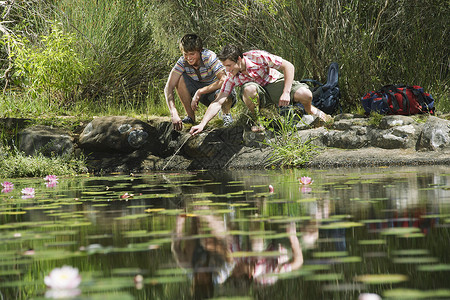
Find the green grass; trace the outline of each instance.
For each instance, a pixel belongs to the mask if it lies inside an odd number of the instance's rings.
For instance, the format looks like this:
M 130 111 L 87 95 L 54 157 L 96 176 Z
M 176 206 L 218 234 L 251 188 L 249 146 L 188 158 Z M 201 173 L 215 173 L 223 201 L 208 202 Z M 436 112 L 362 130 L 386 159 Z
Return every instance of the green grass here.
M 297 133 L 296 135 L 297 130 L 296 126 L 297 122 L 296 119 L 301 121 L 301 117 L 290 111 L 286 116 L 277 118 L 273 120 L 269 120 L 270 124 L 264 124 L 266 128 L 274 133 L 274 138 L 265 141 L 266 144 L 273 148 L 273 152 L 268 161 L 268 165 L 276 165 L 282 167 L 299 167 L 310 161 L 311 158 L 319 152 L 319 147 L 313 144 L 313 140 L 308 140 L 304 141 Z
M 55 175 L 73 175 L 87 172 L 85 158 L 82 156 L 78 157 L 70 156 L 72 155 L 64 156 L 46 157 L 41 154 L 32 157 L 26 155 L 14 148 L 2 147 L 0 149 L 0 178 L 34 177 L 42 177 L 50 174 Z
M 0 118 L 30 118 L 38 121 L 44 119 L 49 119 L 64 116 L 72 116 L 81 119 L 91 118 L 97 116 L 124 115 L 143 118 L 148 115 L 168 116 L 169 114 L 167 107 L 163 98 L 156 99 L 138 98 L 127 100 L 116 98 L 108 97 L 104 99 L 90 100 L 82 99 L 63 104 L 48 98 L 44 97 L 35 98 L 24 94 L 15 93 L 10 95 L 0 95 Z M 180 102 L 177 100 L 177 108 L 181 114 L 183 110 Z

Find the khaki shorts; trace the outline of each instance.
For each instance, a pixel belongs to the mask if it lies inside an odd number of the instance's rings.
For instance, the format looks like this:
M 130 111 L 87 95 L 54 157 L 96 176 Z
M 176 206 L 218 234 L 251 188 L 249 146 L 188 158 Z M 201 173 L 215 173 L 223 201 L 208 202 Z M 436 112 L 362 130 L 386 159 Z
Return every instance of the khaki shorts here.
M 263 87 L 255 82 L 248 82 L 242 85 L 240 91 L 240 96 L 242 100 L 242 94 L 245 87 L 249 85 L 254 85 L 256 86 L 259 98 L 259 104 L 260 108 L 265 108 L 269 106 L 274 104 L 278 107 L 279 100 L 283 91 L 284 87 L 284 76 L 282 76 L 274 82 L 270 83 Z M 290 96 L 291 104 L 293 104 L 294 100 L 294 95 L 297 90 L 302 87 L 309 89 L 308 85 L 305 83 L 301 83 L 297 81 L 293 81 L 292 87 L 290 92 Z

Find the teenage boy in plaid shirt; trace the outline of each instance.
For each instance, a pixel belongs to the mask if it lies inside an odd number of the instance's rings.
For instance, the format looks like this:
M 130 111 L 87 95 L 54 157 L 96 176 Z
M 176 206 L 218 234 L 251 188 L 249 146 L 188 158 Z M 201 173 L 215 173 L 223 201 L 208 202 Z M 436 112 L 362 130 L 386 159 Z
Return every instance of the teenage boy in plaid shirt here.
M 164 90 L 166 102 L 170 112 L 174 128 L 179 131 L 183 129 L 183 123 L 188 123 L 193 124 L 195 121 L 195 113 L 199 102 L 207 106 L 214 101 L 226 76 L 225 68 L 218 59 L 215 53 L 207 49 L 203 49 L 201 38 L 194 34 L 188 34 L 182 37 L 179 47 L 183 55 L 180 57 L 170 73 Z M 224 124 L 226 126 L 230 125 L 232 121 L 230 110 L 236 101 L 235 94 L 231 93 L 221 102 Z M 175 106 L 174 99 L 174 89 L 176 89 L 187 115 L 182 121 Z
M 332 120 L 332 117 L 326 114 L 311 104 L 312 100 L 312 93 L 306 84 L 294 81 L 294 67 L 289 61 L 285 60 L 280 57 L 261 50 L 253 50 L 245 53 L 238 47 L 234 45 L 226 45 L 218 56 L 222 63 L 226 67 L 227 76 L 219 94 L 215 101 L 209 106 L 200 124 L 191 128 L 190 133 L 193 135 L 200 133 L 206 125 L 217 113 L 220 109 L 226 98 L 233 90 L 234 86 L 241 86 L 241 95 L 244 102 L 251 112 L 255 112 L 255 105 L 251 99 L 257 99 L 259 107 L 265 107 L 271 104 L 275 104 L 281 107 L 287 106 L 294 102 L 302 104 L 306 112 L 316 116 L 326 122 Z M 255 131 L 260 130 L 258 126 L 251 129 Z

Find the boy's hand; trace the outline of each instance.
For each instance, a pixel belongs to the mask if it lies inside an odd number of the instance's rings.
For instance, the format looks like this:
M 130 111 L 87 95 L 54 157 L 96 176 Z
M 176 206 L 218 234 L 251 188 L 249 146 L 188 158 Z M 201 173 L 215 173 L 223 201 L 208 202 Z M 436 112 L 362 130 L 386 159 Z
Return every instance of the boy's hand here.
M 174 127 L 175 130 L 180 131 L 181 131 L 183 127 L 183 123 L 180 117 L 179 116 L 175 116 L 173 117 L 172 118 L 172 123 Z
M 279 102 L 279 106 L 281 107 L 288 106 L 290 103 L 290 93 L 286 92 L 283 92 L 281 96 L 280 97 Z
M 194 136 L 194 135 L 198 134 L 203 131 L 204 126 L 203 128 L 203 126 L 199 124 L 200 125 L 193 126 L 190 130 L 190 134 Z
M 199 101 L 200 99 L 201 94 L 198 89 L 192 98 L 191 105 L 192 110 L 195 111 L 197 110 Z

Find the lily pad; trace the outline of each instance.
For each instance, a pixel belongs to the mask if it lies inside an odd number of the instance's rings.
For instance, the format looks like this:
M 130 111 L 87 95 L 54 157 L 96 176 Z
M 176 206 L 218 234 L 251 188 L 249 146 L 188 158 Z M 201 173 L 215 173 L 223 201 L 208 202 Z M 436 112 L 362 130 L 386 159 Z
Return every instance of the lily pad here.
M 81 193 L 84 195 L 94 196 L 103 195 L 107 195 L 111 193 L 108 191 L 85 191 Z
M 393 251 L 393 254 L 396 255 L 400 256 L 413 255 L 428 255 L 429 253 L 430 252 L 426 249 L 406 249 L 404 250 L 399 250 Z
M 335 222 L 328 224 L 319 226 L 320 229 L 337 229 L 346 228 L 359 227 L 364 226 L 364 224 L 357 222 Z
M 343 257 L 348 255 L 348 252 L 346 251 L 334 251 L 332 252 L 317 252 L 313 253 L 313 257 L 317 258 L 321 258 L 338 257 Z
M 368 284 L 380 284 L 391 283 L 389 284 L 403 282 L 408 280 L 408 276 L 400 274 L 367 274 L 365 275 L 361 275 L 354 278 L 356 282 L 357 281 L 362 282 Z
M 97 292 L 108 291 L 108 292 L 121 289 L 122 288 L 130 287 L 134 286 L 134 282 L 132 277 L 128 278 L 124 277 L 114 277 L 110 278 L 93 279 L 89 284 L 84 284 L 81 288 L 83 292 Z
M 358 241 L 358 244 L 363 245 L 384 245 L 386 244 L 386 240 L 378 239 L 376 240 L 362 240 Z
M 446 298 L 450 297 L 450 289 L 439 289 L 435 290 L 425 291 L 414 289 L 394 289 L 392 290 L 388 290 L 383 293 L 383 297 L 391 299 L 427 299 Z
M 396 227 L 394 228 L 389 228 L 382 230 L 381 234 L 384 235 L 407 235 L 417 233 L 421 232 L 420 231 L 420 229 L 415 227 Z
M 394 263 L 403 264 L 412 264 L 431 263 L 437 263 L 439 260 L 437 258 L 431 257 L 403 257 L 401 258 L 394 258 L 393 261 Z
M 180 275 L 184 275 L 186 274 L 186 270 L 181 268 L 173 268 L 171 269 L 162 269 L 158 270 L 156 274 L 160 276 L 165 276 Z
M 450 264 L 435 264 L 431 265 L 421 265 L 416 268 L 420 271 L 431 272 L 450 271 Z

